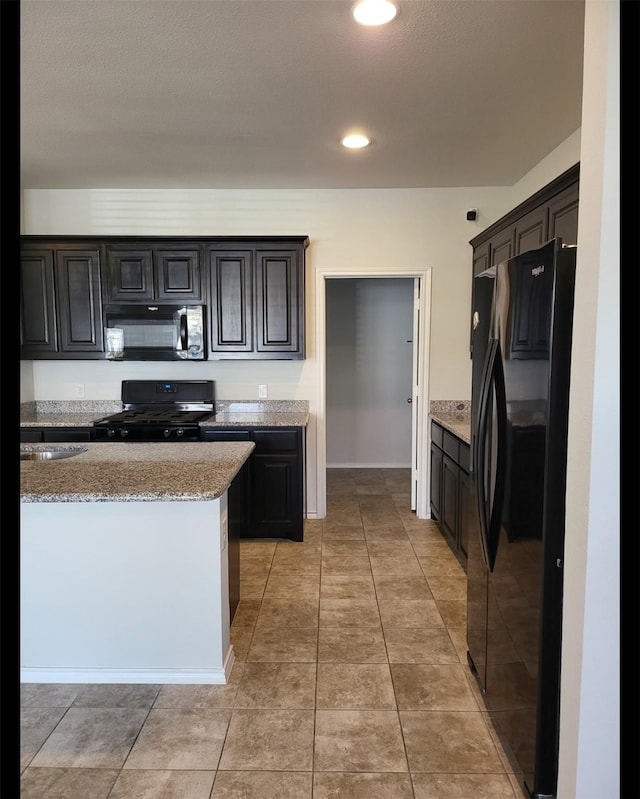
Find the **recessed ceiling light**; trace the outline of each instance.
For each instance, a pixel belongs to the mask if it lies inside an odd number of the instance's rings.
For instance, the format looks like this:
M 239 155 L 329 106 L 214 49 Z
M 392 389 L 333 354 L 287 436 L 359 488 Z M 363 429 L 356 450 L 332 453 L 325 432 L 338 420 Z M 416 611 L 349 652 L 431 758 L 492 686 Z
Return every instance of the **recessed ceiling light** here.
M 385 24 L 391 21 L 398 14 L 398 9 L 395 3 L 390 0 L 362 0 L 353 7 L 353 15 L 357 22 L 364 25 L 371 26 L 375 26 Z
M 359 149 L 368 146 L 370 143 L 370 139 L 363 135 L 359 134 L 352 134 L 344 137 L 341 142 L 344 147 L 351 149 Z

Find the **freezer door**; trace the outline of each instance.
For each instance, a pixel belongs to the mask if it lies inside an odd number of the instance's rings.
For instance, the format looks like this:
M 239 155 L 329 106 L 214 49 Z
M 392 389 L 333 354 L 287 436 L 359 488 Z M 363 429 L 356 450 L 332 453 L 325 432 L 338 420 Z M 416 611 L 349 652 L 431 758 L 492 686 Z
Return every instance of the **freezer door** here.
M 477 509 L 477 487 L 474 462 L 477 449 L 478 416 L 482 391 L 486 381 L 490 326 L 495 273 L 495 267 L 475 277 L 473 295 L 474 301 L 472 331 L 472 389 L 471 412 L 471 476 L 473 495 L 469 516 L 469 530 L 467 546 L 467 656 L 470 667 L 475 674 L 482 692 L 486 687 L 487 600 L 488 582 L 488 573 L 486 559 L 481 540 L 480 522 Z

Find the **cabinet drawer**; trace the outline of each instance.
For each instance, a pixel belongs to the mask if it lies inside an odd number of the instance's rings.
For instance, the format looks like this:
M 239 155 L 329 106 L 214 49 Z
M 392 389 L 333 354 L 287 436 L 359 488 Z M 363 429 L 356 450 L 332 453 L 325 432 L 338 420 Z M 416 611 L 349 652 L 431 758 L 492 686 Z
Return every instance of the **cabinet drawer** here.
M 82 427 L 74 427 L 34 428 L 22 427 L 20 430 L 20 443 L 49 443 L 84 442 L 93 440 L 93 432 L 92 428 Z
M 253 439 L 255 443 L 257 452 L 261 452 L 278 451 L 278 452 L 289 451 L 296 452 L 299 447 L 299 436 L 297 430 L 253 430 Z
M 431 438 L 433 443 L 442 449 L 443 443 L 443 436 L 444 430 L 440 426 L 433 422 L 431 424 Z
M 443 433 L 443 442 L 442 447 L 444 451 L 454 462 L 458 463 L 459 457 L 459 439 L 445 430 Z
M 248 430 L 219 430 L 210 428 L 201 430 L 201 440 L 211 442 L 222 442 L 249 441 L 251 438 Z
M 42 432 L 37 430 L 32 430 L 21 428 L 20 431 L 20 443 L 41 443 L 43 440 Z
M 461 469 L 465 471 L 467 474 L 470 473 L 470 446 L 463 442 L 459 442 L 459 458 L 458 462 Z

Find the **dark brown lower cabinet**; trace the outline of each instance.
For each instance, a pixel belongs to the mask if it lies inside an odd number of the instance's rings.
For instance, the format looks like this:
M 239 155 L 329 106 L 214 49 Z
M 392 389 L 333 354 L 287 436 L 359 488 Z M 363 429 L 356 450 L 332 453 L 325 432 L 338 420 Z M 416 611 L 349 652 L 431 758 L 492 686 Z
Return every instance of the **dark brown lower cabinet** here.
M 304 459 L 303 428 L 265 428 L 261 427 L 244 429 L 232 428 L 202 428 L 202 441 L 234 441 L 249 440 L 255 442 L 255 448 L 246 464 L 248 468 L 242 490 L 245 497 L 246 514 L 238 514 L 237 527 L 239 538 L 284 538 L 295 541 L 303 541 L 304 497 Z
M 469 445 L 432 420 L 431 425 L 431 465 L 430 486 L 431 518 L 437 522 L 443 536 L 466 572 L 469 522 L 469 515 L 471 511 L 471 484 L 469 475 L 470 453 Z
M 228 519 L 228 562 L 230 621 L 232 622 L 240 600 L 240 539 L 248 533 L 249 513 L 248 491 L 249 483 L 249 461 L 246 461 L 231 483 L 227 495 L 228 505 L 227 509 Z
M 431 518 L 435 521 L 440 522 L 441 516 L 442 478 L 442 466 L 443 454 L 440 448 L 432 441 L 430 456 L 430 484 L 431 488 L 430 492 Z

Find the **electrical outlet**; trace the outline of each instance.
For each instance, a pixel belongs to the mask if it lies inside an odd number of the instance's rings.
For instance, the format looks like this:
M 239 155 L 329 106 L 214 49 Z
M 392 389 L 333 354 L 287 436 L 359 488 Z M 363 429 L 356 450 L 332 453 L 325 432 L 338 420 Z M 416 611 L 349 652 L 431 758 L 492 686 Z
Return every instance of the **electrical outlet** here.
M 221 548 L 223 552 L 226 548 L 228 543 L 228 530 L 227 517 L 226 515 L 222 517 L 221 524 Z
M 81 399 L 85 397 L 85 387 L 83 383 L 74 383 L 74 394 L 75 398 Z
M 265 399 L 267 399 L 268 395 L 268 388 L 267 384 L 259 384 L 258 387 L 258 398 Z

